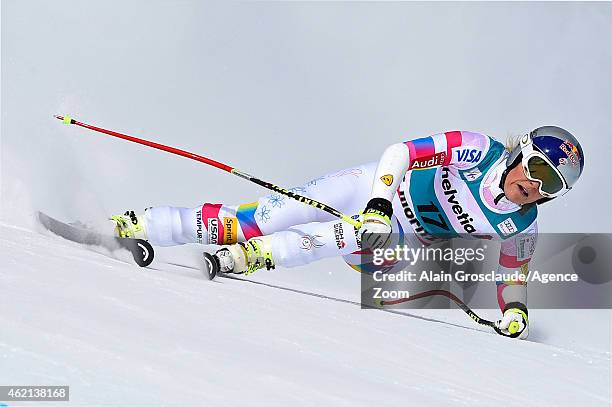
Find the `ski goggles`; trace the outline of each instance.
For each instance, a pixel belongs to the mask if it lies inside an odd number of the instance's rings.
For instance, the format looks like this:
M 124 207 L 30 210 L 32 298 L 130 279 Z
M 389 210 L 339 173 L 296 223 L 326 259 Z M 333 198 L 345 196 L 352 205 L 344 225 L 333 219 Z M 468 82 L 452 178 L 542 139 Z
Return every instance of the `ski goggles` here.
M 538 189 L 540 194 L 547 198 L 554 198 L 562 195 L 567 192 L 570 188 L 567 184 L 564 178 L 556 167 L 552 164 L 548 158 L 534 147 L 530 134 L 525 134 L 520 141 L 522 156 L 522 165 L 525 174 L 528 179 L 538 182 L 539 186 Z

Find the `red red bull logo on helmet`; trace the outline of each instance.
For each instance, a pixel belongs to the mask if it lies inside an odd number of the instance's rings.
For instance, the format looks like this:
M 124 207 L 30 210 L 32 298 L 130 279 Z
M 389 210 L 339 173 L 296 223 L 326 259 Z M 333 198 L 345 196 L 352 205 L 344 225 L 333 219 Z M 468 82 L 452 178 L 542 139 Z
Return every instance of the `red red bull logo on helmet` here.
M 567 156 L 572 165 L 575 166 L 579 165 L 580 155 L 580 154 L 576 146 L 568 140 L 565 140 L 563 144 L 561 144 L 560 148 Z

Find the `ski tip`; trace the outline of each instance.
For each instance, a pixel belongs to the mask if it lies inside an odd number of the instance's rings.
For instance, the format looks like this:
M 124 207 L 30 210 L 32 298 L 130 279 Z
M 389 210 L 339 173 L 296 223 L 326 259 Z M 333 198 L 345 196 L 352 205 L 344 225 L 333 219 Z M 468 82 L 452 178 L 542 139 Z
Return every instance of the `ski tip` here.
M 214 256 L 209 253 L 205 252 L 203 253 L 204 259 L 203 270 L 205 278 L 209 280 L 213 280 L 216 276 L 219 268 L 218 261 L 215 260 Z

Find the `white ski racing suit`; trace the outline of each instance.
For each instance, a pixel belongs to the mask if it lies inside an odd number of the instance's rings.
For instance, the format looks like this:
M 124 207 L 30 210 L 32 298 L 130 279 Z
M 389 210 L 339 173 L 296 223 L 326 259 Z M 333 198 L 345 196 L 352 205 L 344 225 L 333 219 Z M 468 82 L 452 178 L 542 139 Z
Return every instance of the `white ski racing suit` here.
M 498 272 L 505 275 L 526 271 L 528 262 L 535 249 L 537 230 L 536 222 L 537 212 L 535 205 L 525 210 L 505 198 L 500 183 L 506 164 L 507 153 L 502 144 L 486 135 L 464 131 L 452 131 L 396 144 L 387 148 L 379 163 L 371 163 L 341 170 L 312 180 L 289 191 L 320 201 L 356 218 L 371 197 L 379 197 L 391 200 L 393 208 L 392 224 L 394 235 L 405 245 L 417 247 L 434 242 L 442 237 L 460 237 L 501 241 Z M 276 265 L 290 267 L 302 265 L 330 256 L 343 256 L 349 265 L 360 272 L 369 272 L 367 263 L 362 265 L 356 228 L 325 212 L 275 193 L 246 204 L 234 205 L 205 203 L 195 208 L 165 207 L 150 208 L 145 213 L 149 241 L 154 245 L 165 246 L 189 243 L 214 244 L 231 244 L 262 235 L 272 235 L 272 250 Z M 497 301 L 502 310 L 510 303 L 519 302 L 526 305 L 526 287 L 522 283 L 497 283 Z

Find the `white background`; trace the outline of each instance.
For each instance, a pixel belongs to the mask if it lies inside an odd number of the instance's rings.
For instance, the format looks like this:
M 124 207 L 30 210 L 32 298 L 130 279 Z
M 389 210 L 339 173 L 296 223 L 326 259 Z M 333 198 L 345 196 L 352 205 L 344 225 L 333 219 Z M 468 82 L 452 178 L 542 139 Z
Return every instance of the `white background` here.
M 291 186 L 338 168 L 377 160 L 387 144 L 448 130 L 459 129 L 483 132 L 503 141 L 508 135 L 519 134 L 541 125 L 553 124 L 569 129 L 581 140 L 586 159 L 584 175 L 572 193 L 543 209 L 539 218 L 541 231 L 612 231 L 608 207 L 612 199 L 612 184 L 605 169 L 612 144 L 612 83 L 608 80 L 612 58 L 612 3 L 301 3 L 162 1 L 10 1 L 2 1 L 2 217 L 22 217 L 33 206 L 53 213 L 98 216 L 122 210 L 164 204 L 194 206 L 206 201 L 250 202 L 265 191 L 213 168 L 78 129 L 63 127 L 52 114 L 70 114 L 77 119 L 184 148 L 225 162 L 272 182 Z M 22 192 L 34 180 L 38 180 L 36 191 Z

